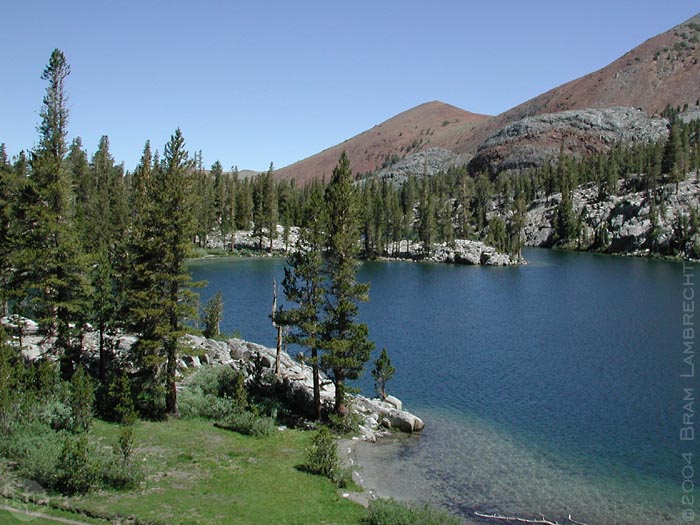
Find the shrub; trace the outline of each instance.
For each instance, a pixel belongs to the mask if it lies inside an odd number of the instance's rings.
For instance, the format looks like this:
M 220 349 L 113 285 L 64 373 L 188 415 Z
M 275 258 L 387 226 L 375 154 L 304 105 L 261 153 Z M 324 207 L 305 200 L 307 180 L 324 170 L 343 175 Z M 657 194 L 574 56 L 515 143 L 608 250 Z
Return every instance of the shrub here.
M 212 338 L 220 334 L 220 324 L 223 308 L 223 300 L 221 292 L 219 290 L 216 295 L 211 298 L 204 307 L 203 318 L 205 327 L 203 333 L 205 338 Z
M 248 394 L 245 385 L 245 378 L 243 374 L 228 366 L 215 368 L 217 375 L 218 397 L 227 398 L 231 399 L 236 406 L 243 408 L 248 407 Z
M 47 488 L 55 486 L 56 479 L 57 463 L 62 450 L 61 433 L 56 433 L 47 425 L 38 420 L 23 424 L 16 423 L 12 425 L 11 431 L 0 440 L 0 455 L 12 460 L 15 464 L 15 469 L 21 477 L 33 480 Z
M 379 499 L 370 502 L 368 516 L 362 521 L 368 525 L 412 525 L 416 524 L 427 525 L 457 525 L 463 522 L 461 519 L 445 511 L 437 509 L 426 504 L 422 505 L 399 502 L 393 499 Z
M 102 475 L 103 481 L 106 486 L 119 489 L 130 489 L 136 487 L 140 481 L 144 479 L 144 474 L 138 463 L 132 460 L 134 434 L 132 425 L 127 425 L 122 428 L 117 444 L 113 448 L 113 457 L 108 461 L 103 470 Z
M 372 371 L 372 375 L 375 381 L 375 389 L 382 399 L 383 400 L 387 398 L 386 389 L 386 383 L 393 377 L 395 370 L 385 348 L 383 348 L 380 357 L 374 362 L 375 366 Z
M 93 414 L 93 407 L 95 398 L 93 382 L 83 367 L 79 366 L 71 381 L 70 405 L 71 411 L 71 423 L 70 430 L 77 433 L 88 431 L 92 422 Z
M 135 400 L 135 404 L 138 412 L 143 418 L 153 420 L 164 420 L 166 416 L 165 393 L 165 388 L 162 383 L 158 381 L 156 377 L 145 376 L 147 377 L 137 378 L 136 390 L 138 393 Z
M 64 437 L 63 448 L 57 466 L 57 472 L 55 488 L 63 494 L 67 495 L 84 494 L 97 485 L 99 478 L 99 467 L 95 456 L 88 443 L 87 434 L 81 433 L 76 436 L 68 435 Z
M 231 399 L 227 397 L 222 398 L 211 395 L 206 395 L 197 389 L 188 388 L 181 391 L 178 397 L 178 407 L 181 417 L 190 418 L 200 417 L 206 419 L 221 421 L 225 419 L 230 415 L 242 412 L 244 409 Z
M 126 371 L 122 371 L 111 379 L 107 388 L 101 390 L 102 393 L 100 401 L 100 414 L 104 419 L 118 423 L 127 425 L 135 422 L 137 414 L 136 413 L 129 377 Z
M 314 474 L 326 477 L 335 483 L 340 487 L 345 487 L 350 476 L 348 472 L 341 468 L 336 441 L 329 428 L 322 426 L 312 440 L 311 445 L 306 452 L 306 461 L 304 465 L 299 466 L 300 470 Z
M 333 413 L 329 415 L 329 426 L 334 430 L 340 434 L 345 434 L 356 433 L 362 423 L 362 419 L 360 415 L 350 410 L 343 416 Z
M 229 414 L 219 422 L 219 426 L 226 429 L 235 431 L 239 433 L 256 437 L 263 437 L 272 435 L 275 431 L 276 427 L 274 419 L 270 417 L 260 416 L 248 411 L 237 411 Z
M 37 412 L 38 420 L 50 427 L 55 431 L 73 428 L 72 412 L 71 407 L 61 399 L 53 398 L 40 405 L 33 407 Z M 30 418 L 33 416 L 30 414 L 25 414 Z
M 194 374 L 190 380 L 189 389 L 195 390 L 199 389 L 204 396 L 227 397 L 234 401 L 238 406 L 245 407 L 248 403 L 248 399 L 247 392 L 245 388 L 245 380 L 244 375 L 227 366 L 221 367 L 203 367 Z

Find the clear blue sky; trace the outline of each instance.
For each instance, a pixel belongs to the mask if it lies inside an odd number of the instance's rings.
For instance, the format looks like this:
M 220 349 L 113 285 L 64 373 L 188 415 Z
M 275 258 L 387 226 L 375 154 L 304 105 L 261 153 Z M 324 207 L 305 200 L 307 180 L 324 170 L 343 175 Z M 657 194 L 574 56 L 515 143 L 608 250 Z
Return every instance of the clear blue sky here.
M 91 156 L 102 134 L 109 135 L 113 156 L 132 170 L 148 138 L 159 151 L 177 126 L 182 128 L 189 150 L 202 150 L 207 167 L 219 159 L 227 170 L 230 166 L 264 170 L 272 160 L 278 168 L 336 144 L 400 112 L 427 101 L 440 100 L 474 112 L 496 114 L 556 86 L 606 65 L 638 44 L 700 12 L 697 1 L 606 0 L 570 1 L 356 0 L 352 2 L 320 1 L 128 1 L 0 0 L 0 142 L 5 142 L 11 155 L 33 147 L 37 140 L 36 128 L 45 85 L 39 77 L 54 47 L 63 50 L 73 70 L 66 84 L 70 98 L 69 137 L 81 136 Z

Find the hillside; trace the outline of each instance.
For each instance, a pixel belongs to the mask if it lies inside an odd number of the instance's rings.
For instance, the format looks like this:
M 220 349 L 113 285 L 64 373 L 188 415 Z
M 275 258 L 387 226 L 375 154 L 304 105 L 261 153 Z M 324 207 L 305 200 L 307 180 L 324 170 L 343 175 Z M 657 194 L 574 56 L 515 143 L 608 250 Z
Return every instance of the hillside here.
M 700 96 L 698 86 L 700 82 L 700 14 L 666 32 L 649 39 L 610 64 L 601 69 L 548 91 L 485 122 L 475 132 L 471 140 L 465 141 L 458 145 L 456 151 L 472 153 L 492 135 L 505 126 L 527 117 L 570 110 L 589 108 L 605 108 L 619 106 L 639 108 L 650 115 L 659 114 L 669 103 L 672 107 L 696 104 Z
M 673 106 L 695 105 L 700 98 L 700 14 L 648 40 L 601 69 L 548 91 L 495 117 L 472 113 L 437 101 L 423 104 L 402 113 L 344 142 L 277 171 L 277 177 L 285 179 L 296 179 L 301 182 L 329 175 L 342 150 L 347 150 L 355 174 L 370 172 L 388 165 L 408 155 L 439 147 L 461 155 L 458 162 L 464 163 L 486 142 L 503 128 L 529 117 L 590 108 L 605 108 L 620 107 L 637 108 L 650 115 L 658 114 L 669 104 Z M 577 140 L 586 145 L 589 139 L 576 132 Z M 518 145 L 527 148 L 527 139 Z
M 402 113 L 344 142 L 284 168 L 277 170 L 276 174 L 279 179 L 294 179 L 301 182 L 323 177 L 328 178 L 342 151 L 347 151 L 354 174 L 370 172 L 406 155 L 430 148 L 439 147 L 453 151 L 465 140 L 470 140 L 476 125 L 491 117 L 469 112 L 438 101 L 433 101 L 418 106 Z

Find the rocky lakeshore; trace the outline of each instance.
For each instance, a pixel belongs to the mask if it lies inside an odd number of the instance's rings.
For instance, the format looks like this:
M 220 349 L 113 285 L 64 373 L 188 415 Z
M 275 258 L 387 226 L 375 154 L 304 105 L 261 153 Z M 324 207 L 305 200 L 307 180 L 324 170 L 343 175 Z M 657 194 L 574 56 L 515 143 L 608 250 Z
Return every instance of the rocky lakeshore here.
M 311 411 L 313 396 L 312 368 L 300 359 L 294 359 L 283 349 L 279 355 L 279 372 L 275 373 L 277 358 L 277 350 L 236 338 L 219 341 L 194 335 L 185 335 L 179 341 L 182 349 L 177 361 L 179 382 L 179 388 L 185 386 L 189 372 L 205 366 L 229 366 L 245 375 L 247 383 L 257 377 L 271 383 L 280 382 L 287 396 Z M 372 399 L 359 395 L 352 395 L 348 406 L 360 420 L 360 439 L 373 442 L 395 430 L 410 433 L 422 431 L 425 423 L 418 417 L 404 410 L 401 401 L 390 395 L 384 400 Z M 0 318 L 0 321 L 12 335 L 11 344 L 20 350 L 25 357 L 32 360 L 52 355 L 54 341 L 39 332 L 37 323 L 32 320 L 14 316 Z M 137 339 L 134 335 L 123 334 L 109 338 L 109 344 L 114 350 L 114 358 L 126 363 L 130 349 Z M 99 334 L 88 327 L 83 338 L 84 355 L 89 364 L 98 361 Z M 332 406 L 335 394 L 335 388 L 332 382 L 325 374 L 321 373 L 321 400 L 323 405 Z
M 495 248 L 480 241 L 458 239 L 451 243 L 433 243 L 429 254 L 426 254 L 421 242 L 405 240 L 391 244 L 388 250 L 390 254 L 389 259 L 433 262 L 440 263 L 491 266 L 510 266 L 524 264 L 522 258 L 500 252 Z M 259 242 L 251 230 L 241 230 L 228 235 L 224 238 L 218 237 L 212 237 L 207 242 L 207 248 L 214 249 L 246 251 L 254 253 L 269 253 L 265 247 L 269 247 L 269 238 L 265 237 L 263 243 L 263 250 L 259 250 Z M 284 227 L 277 225 L 277 235 L 272 242 L 272 254 L 283 256 L 294 251 L 297 243 L 299 232 L 298 227 L 291 227 L 289 232 L 288 241 L 284 241 Z
M 700 182 L 694 172 L 677 185 L 668 183 L 658 189 L 663 196 L 663 205 L 654 203 L 654 198 L 644 191 L 622 193 L 599 200 L 597 186 L 591 185 L 580 187 L 574 191 L 572 202 L 573 211 L 580 221 L 580 233 L 575 248 L 610 253 L 643 256 L 670 254 L 674 248 L 680 252 L 684 258 L 693 259 L 698 257 L 697 248 L 700 242 L 700 235 L 690 235 L 690 222 L 686 227 L 680 221 L 682 217 L 689 218 L 700 207 Z M 551 247 L 557 244 L 556 231 L 557 206 L 561 200 L 561 193 L 556 193 L 551 198 L 534 201 L 529 207 L 524 230 L 525 245 L 535 247 Z M 597 238 L 599 245 L 594 245 Z

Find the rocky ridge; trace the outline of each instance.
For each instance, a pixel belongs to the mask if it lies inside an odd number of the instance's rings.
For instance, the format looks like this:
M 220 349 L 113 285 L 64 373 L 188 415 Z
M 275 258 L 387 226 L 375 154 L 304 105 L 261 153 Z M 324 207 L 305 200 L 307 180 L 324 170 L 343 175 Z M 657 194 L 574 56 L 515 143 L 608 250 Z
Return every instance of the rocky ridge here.
M 181 389 L 189 371 L 206 366 L 229 366 L 245 375 L 247 381 L 253 381 L 253 377 L 274 378 L 277 350 L 236 338 L 219 341 L 193 335 L 184 335 L 179 342 L 183 349 L 177 361 L 177 371 Z M 401 401 L 390 395 L 385 400 L 373 399 L 358 395 L 350 395 L 349 408 L 361 418 L 360 430 L 362 439 L 373 441 L 387 434 L 391 429 L 410 433 L 422 430 L 425 424 L 420 418 L 404 410 Z M 20 349 L 25 357 L 32 360 L 45 356 L 52 356 L 54 340 L 40 333 L 36 322 L 16 316 L 0 318 L 0 323 L 8 328 L 8 332 L 17 334 L 19 325 L 22 330 L 21 346 L 19 337 L 14 334 L 9 343 Z M 280 351 L 280 373 L 277 379 L 283 384 L 288 395 L 295 400 L 304 399 L 311 413 L 313 394 L 312 368 L 300 359 L 293 359 L 286 351 Z M 138 339 L 128 333 L 109 338 L 117 360 L 126 363 L 130 348 Z M 83 341 L 85 355 L 88 361 L 94 362 L 98 360 L 99 337 L 97 332 L 88 328 Z M 334 385 L 325 374 L 321 373 L 321 403 L 332 407 L 335 395 Z
M 374 179 L 379 180 L 386 180 L 395 185 L 400 185 L 407 181 L 410 176 L 422 177 L 423 176 L 432 176 L 440 172 L 445 171 L 453 166 L 458 166 L 467 163 L 471 156 L 467 155 L 459 155 L 446 149 L 440 148 L 430 148 L 423 151 L 409 155 L 390 166 L 379 170 L 375 172 L 369 177 L 361 182 Z
M 605 151 L 616 143 L 655 142 L 668 136 L 668 120 L 658 117 L 650 117 L 641 110 L 627 107 L 614 107 L 601 109 L 592 108 L 565 111 L 529 117 L 519 120 L 502 128 L 486 140 L 470 163 L 470 169 L 475 172 L 480 171 L 487 171 L 494 174 L 504 171 L 540 167 L 551 159 L 556 159 L 562 149 L 565 154 L 579 157 L 583 155 Z

